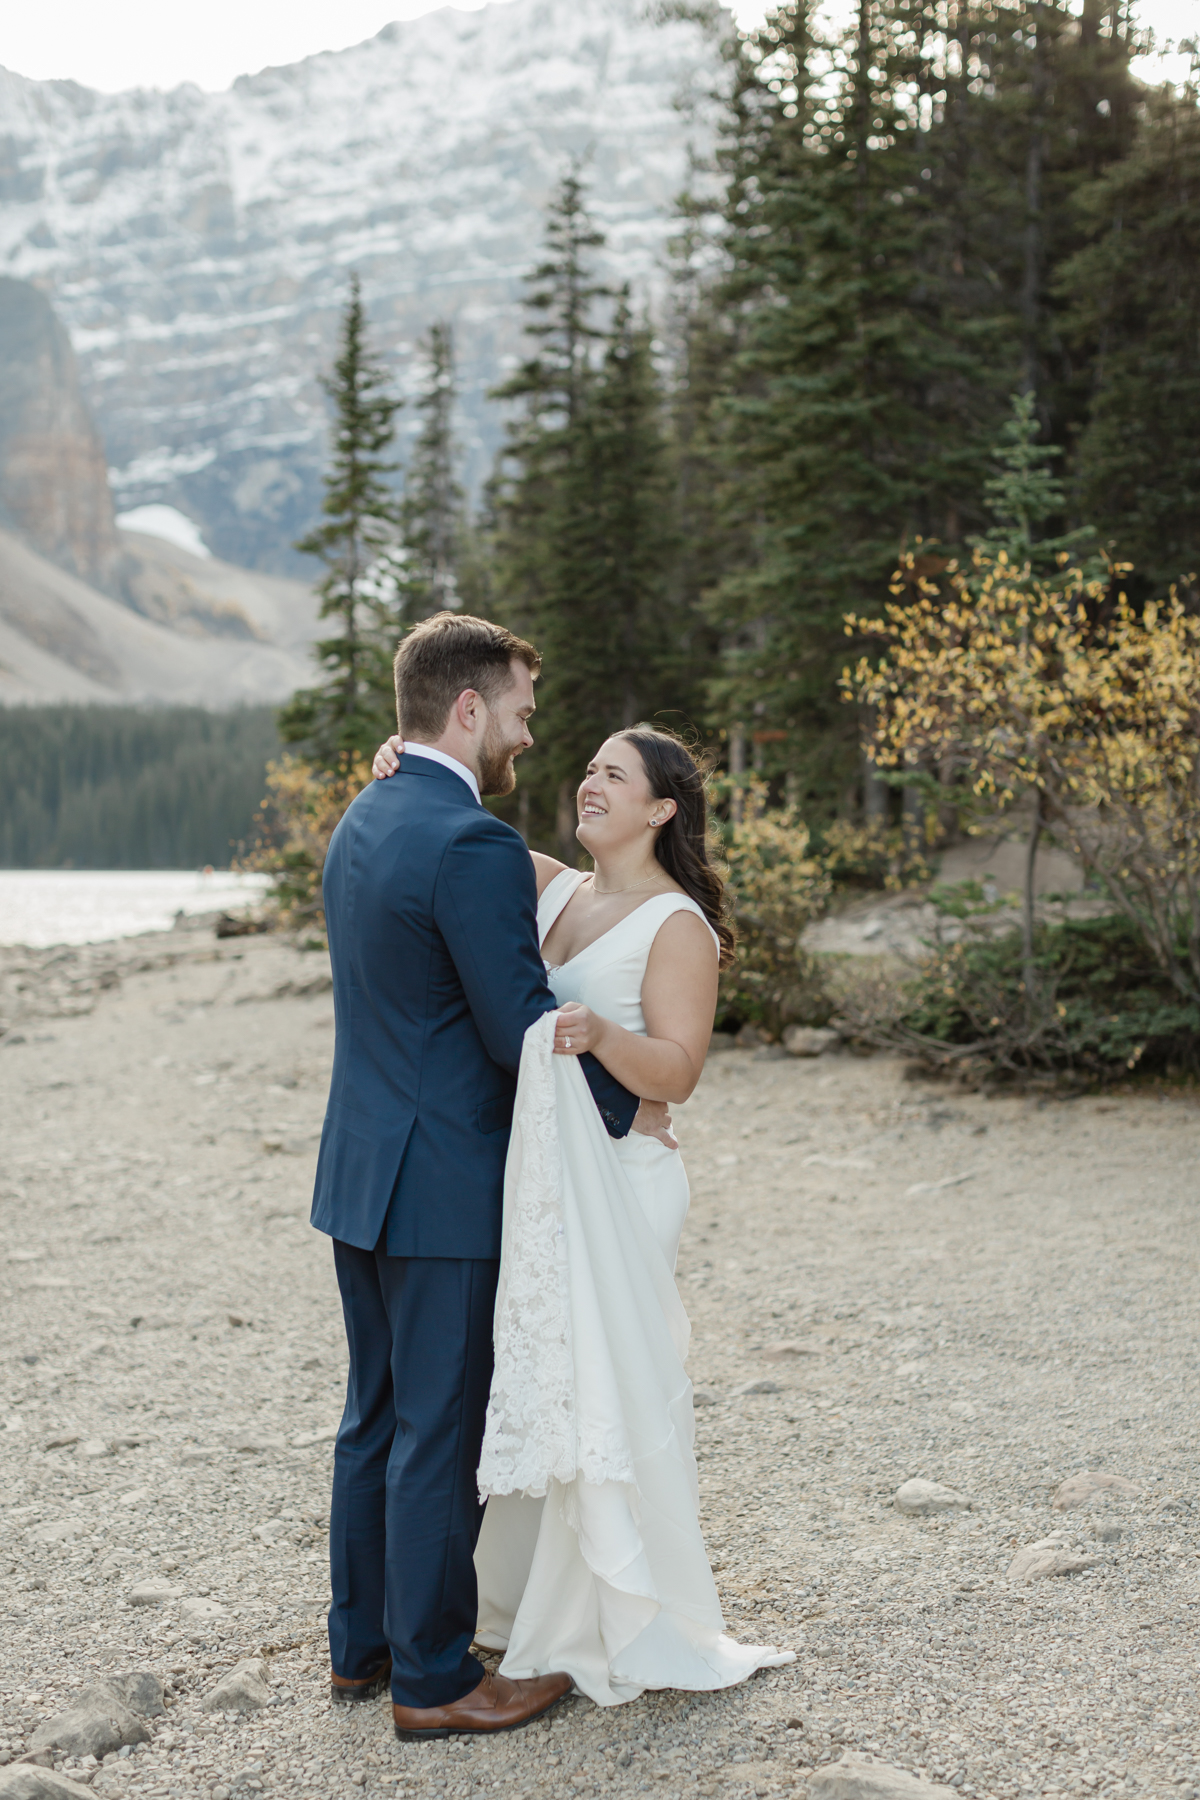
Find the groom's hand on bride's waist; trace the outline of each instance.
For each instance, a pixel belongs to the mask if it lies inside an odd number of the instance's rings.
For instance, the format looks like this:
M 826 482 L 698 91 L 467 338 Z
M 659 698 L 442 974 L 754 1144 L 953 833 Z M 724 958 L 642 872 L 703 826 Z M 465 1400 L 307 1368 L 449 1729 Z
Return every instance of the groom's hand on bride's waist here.
M 673 1133 L 671 1116 L 666 1102 L 641 1099 L 630 1132 L 655 1137 L 668 1148 L 678 1150 L 678 1142 Z

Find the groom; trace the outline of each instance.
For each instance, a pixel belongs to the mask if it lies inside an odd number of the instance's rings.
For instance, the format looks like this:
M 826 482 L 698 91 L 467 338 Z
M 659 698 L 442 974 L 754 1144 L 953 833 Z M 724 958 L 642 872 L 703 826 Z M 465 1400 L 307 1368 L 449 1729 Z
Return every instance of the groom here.
M 526 1028 L 555 1005 L 539 952 L 533 867 L 521 836 L 482 807 L 480 796 L 508 794 L 515 785 L 514 757 L 528 747 L 539 656 L 531 646 L 497 625 L 446 612 L 419 624 L 404 640 L 394 662 L 398 715 L 406 744 L 395 779 L 374 782 L 356 798 L 334 832 L 325 866 L 324 897 L 334 981 L 336 1044 L 311 1222 L 332 1238 L 349 1348 L 348 1396 L 333 1458 L 330 1637 L 334 1699 L 368 1699 L 390 1684 L 396 1733 L 405 1738 L 506 1730 L 546 1711 L 573 1685 L 562 1673 L 518 1681 L 488 1674 L 469 1652 L 476 1624 L 477 1592 L 473 1556 L 482 1516 L 475 1485 L 492 1369 L 492 1319 L 499 1267 L 503 1178 L 519 1061 Z M 579 1060 L 611 1136 L 628 1133 L 639 1102 L 587 1055 Z

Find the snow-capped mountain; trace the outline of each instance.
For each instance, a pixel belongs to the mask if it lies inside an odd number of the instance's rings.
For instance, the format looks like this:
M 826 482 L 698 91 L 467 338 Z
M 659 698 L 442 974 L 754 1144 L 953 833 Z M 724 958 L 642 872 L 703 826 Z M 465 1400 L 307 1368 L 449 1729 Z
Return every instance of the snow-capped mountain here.
M 377 342 L 393 360 L 401 386 L 412 384 L 414 339 L 434 317 L 455 323 L 463 394 L 461 433 L 473 478 L 485 468 L 501 426 L 484 393 L 519 347 L 521 277 L 539 256 L 544 204 L 573 157 L 582 159 L 594 213 L 609 239 L 608 272 L 647 296 L 657 280 L 690 147 L 706 148 L 721 62 L 714 36 L 641 0 L 507 0 L 470 14 L 447 9 L 387 29 L 360 46 L 241 79 L 222 95 L 192 88 L 102 95 L 68 82 L 35 82 L 0 71 L 0 271 L 33 280 L 48 290 L 79 355 L 83 387 L 104 437 L 119 508 L 166 501 L 194 519 L 217 554 L 242 565 L 293 567 L 288 544 L 314 517 L 328 418 L 317 377 L 329 364 L 350 271 L 360 272 Z

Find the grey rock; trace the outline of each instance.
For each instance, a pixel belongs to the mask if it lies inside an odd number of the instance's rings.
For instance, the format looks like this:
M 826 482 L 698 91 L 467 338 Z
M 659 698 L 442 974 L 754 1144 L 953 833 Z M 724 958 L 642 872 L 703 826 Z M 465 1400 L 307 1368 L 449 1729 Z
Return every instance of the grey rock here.
M 132 1606 L 157 1606 L 180 1596 L 181 1590 L 161 1580 L 152 1579 L 137 1583 L 129 1592 L 127 1598 Z
M 1111 1544 L 1119 1542 L 1124 1535 L 1124 1530 L 1120 1525 L 1109 1522 L 1097 1522 L 1093 1528 L 1093 1535 L 1100 1543 Z
M 799 1340 L 786 1340 L 769 1345 L 763 1353 L 767 1360 L 777 1361 L 806 1357 L 821 1356 L 824 1351 L 824 1346 L 816 1343 Z
M 34 1749 L 56 1748 L 68 1755 L 80 1757 L 91 1755 L 99 1759 L 123 1746 L 150 1741 L 150 1729 L 131 1709 L 122 1692 L 111 1681 L 102 1681 L 83 1691 L 73 1706 L 42 1724 L 32 1735 L 31 1744 Z
M 4 1800 L 72 1800 L 91 1800 L 92 1792 L 90 1788 L 48 1768 L 27 1764 L 16 1764 L 0 1769 L 0 1797 Z
M 112 1454 L 110 1445 L 102 1439 L 88 1439 L 80 1444 L 76 1453 L 79 1457 L 90 1460 L 97 1460 L 107 1457 Z
M 912 1478 L 901 1485 L 894 1497 L 895 1508 L 907 1516 L 929 1516 L 943 1513 L 969 1510 L 972 1503 L 970 1499 L 958 1492 L 942 1485 L 922 1478 Z
M 1142 1490 L 1125 1478 L 1101 1471 L 1083 1471 L 1062 1482 L 1056 1491 L 1051 1504 L 1055 1510 L 1066 1510 L 1083 1504 L 1099 1493 L 1110 1492 L 1119 1497 L 1137 1497 Z
M 336 1441 L 339 1428 L 336 1424 L 316 1431 L 306 1433 L 295 1437 L 291 1440 L 293 1448 L 306 1448 Z
M 1039 1578 L 1079 1573 L 1096 1566 L 1102 1561 L 1101 1557 L 1072 1550 L 1055 1537 L 1051 1536 L 1018 1550 L 1005 1574 L 1008 1580 L 1024 1585 Z
M 762 1395 L 774 1394 L 780 1392 L 779 1384 L 769 1380 L 754 1380 L 742 1384 L 732 1390 L 735 1396 Z
M 845 1752 L 838 1761 L 815 1770 L 809 1781 L 808 1800 L 955 1800 L 956 1790 L 952 1787 L 933 1783 L 915 1776 L 904 1769 L 854 1752 Z
M 268 1682 L 268 1666 L 264 1659 L 245 1659 L 232 1668 L 200 1702 L 202 1710 L 212 1712 L 221 1711 L 245 1713 L 261 1709 L 270 1703 L 271 1694 Z
M 31 1541 L 38 1544 L 47 1545 L 59 1543 L 81 1534 L 84 1522 L 78 1518 L 64 1518 L 41 1524 L 32 1528 L 28 1534 Z
M 806 1058 L 818 1057 L 840 1044 L 840 1035 L 838 1031 L 830 1027 L 820 1028 L 791 1025 L 784 1029 L 782 1040 L 784 1049 L 792 1056 Z
M 188 1620 L 199 1622 L 223 1618 L 227 1610 L 217 1601 L 204 1597 L 189 1597 L 182 1600 L 180 1610 L 182 1617 Z
M 164 1716 L 166 1711 L 163 1681 L 151 1671 L 143 1669 L 125 1672 L 108 1678 L 108 1683 L 132 1711 L 145 1718 L 154 1718 Z

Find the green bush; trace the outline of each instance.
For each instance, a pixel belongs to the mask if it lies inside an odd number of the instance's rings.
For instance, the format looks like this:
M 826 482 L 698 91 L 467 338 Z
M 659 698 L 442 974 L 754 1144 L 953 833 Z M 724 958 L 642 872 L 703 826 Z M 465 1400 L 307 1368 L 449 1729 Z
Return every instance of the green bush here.
M 927 1066 L 956 1071 L 971 1080 L 1055 1077 L 1076 1083 L 1111 1082 L 1137 1070 L 1180 1074 L 1194 1071 L 1200 1063 L 1200 1007 L 1183 1001 L 1152 960 L 1140 934 L 1122 917 L 1114 915 L 1037 926 L 1034 944 L 1038 987 L 1032 999 L 1026 996 L 1020 932 L 991 933 L 968 917 L 959 941 L 941 944 L 913 980 L 881 989 L 846 1008 L 848 1025 L 866 1042 L 915 1054 Z

